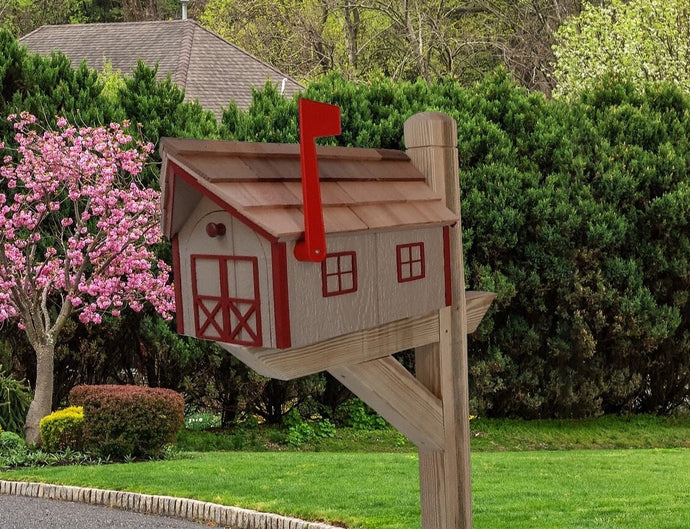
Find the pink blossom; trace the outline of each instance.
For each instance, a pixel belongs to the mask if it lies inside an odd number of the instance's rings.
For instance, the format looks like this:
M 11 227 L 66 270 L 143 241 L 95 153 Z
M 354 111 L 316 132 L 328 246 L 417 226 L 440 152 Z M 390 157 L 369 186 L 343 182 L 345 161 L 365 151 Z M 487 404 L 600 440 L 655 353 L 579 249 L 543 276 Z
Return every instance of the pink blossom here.
M 158 204 L 159 194 L 153 190 L 140 188 L 135 181 L 153 147 L 149 144 L 134 144 L 132 137 L 122 131 L 128 124 L 112 124 L 107 127 L 73 127 L 63 118 L 58 118 L 58 131 L 37 132 L 34 128 L 35 118 L 27 113 L 7 118 L 14 124 L 18 146 L 15 156 L 6 156 L 0 168 L 0 175 L 10 193 L 0 195 L 0 320 L 17 319 L 21 328 L 27 327 L 16 309 L 20 302 L 15 296 L 24 294 L 24 300 L 40 300 L 44 291 L 48 294 L 61 293 L 82 322 L 100 323 L 105 312 L 117 316 L 125 306 L 140 311 L 146 301 L 167 319 L 174 311 L 174 299 L 169 267 L 155 258 L 152 247 L 161 241 Z M 34 317 L 41 317 L 40 306 L 31 306 Z M 58 222 L 53 218 L 56 214 L 64 215 Z

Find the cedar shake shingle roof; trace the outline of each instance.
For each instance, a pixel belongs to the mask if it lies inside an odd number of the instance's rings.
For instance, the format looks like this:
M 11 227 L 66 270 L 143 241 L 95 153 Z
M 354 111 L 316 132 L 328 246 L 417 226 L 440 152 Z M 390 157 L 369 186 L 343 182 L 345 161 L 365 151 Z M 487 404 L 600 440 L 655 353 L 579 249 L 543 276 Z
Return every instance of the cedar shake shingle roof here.
M 247 220 L 271 238 L 284 241 L 298 239 L 304 231 L 299 144 L 251 143 L 163 138 L 160 149 L 163 162 L 161 177 L 163 201 L 163 233 L 170 238 L 177 233 L 203 194 L 213 196 L 229 211 Z M 327 234 L 433 226 L 454 224 L 459 218 L 445 207 L 444 199 L 427 185 L 424 175 L 415 168 L 407 155 L 402 151 L 318 146 L 317 151 L 325 230 Z
M 31 52 L 47 55 L 54 50 L 62 51 L 75 66 L 85 60 L 89 67 L 101 71 L 105 62 L 111 62 L 114 71 L 130 74 L 140 59 L 151 67 L 158 63 L 158 77 L 162 79 L 170 73 L 172 81 L 185 91 L 187 100 L 198 100 L 204 109 L 213 111 L 219 119 L 222 107 L 228 107 L 230 100 L 235 100 L 240 108 L 246 109 L 251 102 L 251 87 L 262 88 L 268 79 L 280 89 L 285 78 L 284 95 L 290 98 L 303 87 L 295 80 L 199 25 L 194 20 L 184 20 L 119 23 L 78 24 L 43 26 L 20 38 L 20 42 Z

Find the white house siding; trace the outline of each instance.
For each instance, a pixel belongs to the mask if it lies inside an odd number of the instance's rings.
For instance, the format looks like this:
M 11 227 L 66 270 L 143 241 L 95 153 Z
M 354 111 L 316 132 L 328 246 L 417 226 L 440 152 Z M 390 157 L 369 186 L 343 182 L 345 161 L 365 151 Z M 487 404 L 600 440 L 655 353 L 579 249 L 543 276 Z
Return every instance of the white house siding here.
M 195 336 L 195 321 L 192 284 L 192 271 L 191 256 L 197 254 L 220 256 L 255 256 L 258 260 L 258 276 L 261 305 L 261 330 L 263 347 L 275 347 L 273 303 L 273 293 L 271 281 L 271 244 L 251 230 L 243 223 L 233 217 L 208 199 L 203 198 L 178 234 L 180 250 L 180 278 L 174 278 L 183 286 L 184 314 L 184 329 L 186 335 Z M 251 297 L 254 288 L 250 278 L 239 278 L 229 287 L 240 297 Z M 226 227 L 226 235 L 212 238 L 206 234 L 207 223 L 223 223 Z M 219 287 L 209 283 L 209 277 L 197 274 L 197 279 L 207 292 Z M 237 268 L 241 273 L 243 265 Z
M 356 292 L 327 297 L 323 297 L 321 263 L 298 262 L 293 255 L 294 243 L 288 244 L 288 273 L 292 346 L 297 347 L 409 317 L 424 315 L 445 305 L 445 285 L 442 228 L 435 228 L 329 236 L 327 240 L 328 254 L 349 251 L 356 251 L 358 284 Z M 399 284 L 397 274 L 396 245 L 423 242 L 425 249 L 425 278 Z
M 380 292 L 378 309 L 380 314 L 381 323 L 399 320 L 408 317 L 425 315 L 445 305 L 445 278 L 444 271 L 443 230 L 437 227 L 433 228 L 378 233 L 376 237 L 378 254 L 377 283 Z M 426 271 L 424 278 L 407 282 L 399 283 L 397 278 L 396 245 L 424 242 Z
M 376 270 L 376 241 L 374 237 L 360 234 L 343 236 L 328 236 L 327 241 L 327 252 L 331 254 L 346 251 L 355 251 L 357 256 L 358 287 L 356 292 L 328 297 L 323 297 L 322 284 L 321 263 L 301 262 L 294 258 L 294 242 L 288 243 L 288 273 L 292 346 L 296 347 L 314 343 L 325 339 L 376 326 L 379 319 L 377 299 Z

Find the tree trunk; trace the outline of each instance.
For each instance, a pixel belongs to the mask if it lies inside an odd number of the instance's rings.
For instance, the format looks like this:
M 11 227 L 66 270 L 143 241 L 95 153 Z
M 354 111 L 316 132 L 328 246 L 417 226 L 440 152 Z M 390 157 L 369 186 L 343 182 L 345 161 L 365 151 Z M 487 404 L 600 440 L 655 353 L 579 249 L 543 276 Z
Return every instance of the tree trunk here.
M 34 346 L 37 358 L 35 392 L 33 400 L 30 405 L 25 424 L 25 437 L 28 444 L 40 444 L 40 435 L 39 424 L 41 419 L 50 413 L 52 408 L 54 357 L 54 343 L 50 340 L 40 346 Z
M 347 0 L 344 8 L 345 34 L 346 44 L 350 71 L 356 75 L 358 74 L 359 36 L 361 22 L 360 17 L 359 7 L 355 5 L 353 0 Z

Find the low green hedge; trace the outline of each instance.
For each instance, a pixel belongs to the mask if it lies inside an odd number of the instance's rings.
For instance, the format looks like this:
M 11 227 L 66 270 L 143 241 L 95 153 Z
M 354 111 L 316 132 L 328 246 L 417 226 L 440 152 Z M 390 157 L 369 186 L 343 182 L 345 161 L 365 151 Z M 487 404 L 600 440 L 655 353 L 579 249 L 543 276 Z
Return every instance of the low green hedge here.
M 61 451 L 68 448 L 80 451 L 83 447 L 83 435 L 84 413 L 82 407 L 74 406 L 69 407 L 52 413 L 41 420 L 39 426 L 42 445 L 45 450 L 51 452 Z
M 84 408 L 84 422 L 83 433 L 84 449 L 98 455 L 115 459 L 123 459 L 127 457 L 156 457 L 160 455 L 164 446 L 174 442 L 177 434 L 182 426 L 184 417 L 184 399 L 180 393 L 167 389 L 125 385 L 108 385 L 86 386 L 74 387 L 70 393 L 70 403 Z
M 25 450 L 26 446 L 23 438 L 14 432 L 6 431 L 2 431 L 0 434 L 0 455 L 9 455 L 16 452 Z

